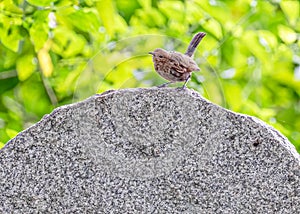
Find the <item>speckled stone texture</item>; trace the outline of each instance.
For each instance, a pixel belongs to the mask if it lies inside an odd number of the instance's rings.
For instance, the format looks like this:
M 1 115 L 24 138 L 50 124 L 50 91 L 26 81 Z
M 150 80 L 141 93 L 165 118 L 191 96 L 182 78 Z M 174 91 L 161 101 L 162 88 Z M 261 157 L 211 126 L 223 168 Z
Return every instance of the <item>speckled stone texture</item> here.
M 115 91 L 109 91 L 100 95 L 96 95 L 82 102 L 58 108 L 35 125 L 20 133 L 0 151 L 0 213 L 290 213 L 300 213 L 300 173 L 299 156 L 289 141 L 275 130 L 259 120 L 252 117 L 234 113 L 212 104 L 193 91 L 167 88 L 131 89 Z

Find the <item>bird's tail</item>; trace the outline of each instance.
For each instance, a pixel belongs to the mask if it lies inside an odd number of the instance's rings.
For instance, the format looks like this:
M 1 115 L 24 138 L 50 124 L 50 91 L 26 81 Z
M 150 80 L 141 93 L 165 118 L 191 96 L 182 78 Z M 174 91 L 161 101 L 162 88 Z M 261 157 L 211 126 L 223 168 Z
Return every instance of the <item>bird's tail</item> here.
M 186 55 L 191 57 L 193 54 L 195 50 L 204 36 L 206 35 L 206 33 L 200 32 L 196 34 L 191 41 L 189 45 L 185 54 Z

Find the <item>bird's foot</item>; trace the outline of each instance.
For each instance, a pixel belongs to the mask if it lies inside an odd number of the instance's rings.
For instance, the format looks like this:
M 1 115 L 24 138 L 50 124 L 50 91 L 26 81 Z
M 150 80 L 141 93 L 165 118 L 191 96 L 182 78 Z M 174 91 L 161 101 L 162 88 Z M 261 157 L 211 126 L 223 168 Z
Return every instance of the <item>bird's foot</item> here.
M 157 88 L 161 88 L 165 87 L 171 83 L 173 82 L 168 82 L 166 83 L 165 83 L 161 85 L 157 86 Z
M 186 85 L 183 85 L 183 86 L 176 88 L 179 90 L 186 90 L 187 89 Z

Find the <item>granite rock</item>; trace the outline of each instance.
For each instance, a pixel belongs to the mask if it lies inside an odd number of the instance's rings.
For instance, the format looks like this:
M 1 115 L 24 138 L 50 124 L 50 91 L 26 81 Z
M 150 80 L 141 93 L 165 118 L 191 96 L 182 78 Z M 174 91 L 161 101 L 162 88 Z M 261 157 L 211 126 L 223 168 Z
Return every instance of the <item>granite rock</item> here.
M 256 118 L 232 112 L 211 103 L 193 91 L 168 88 L 152 88 L 150 89 L 128 89 L 105 92 L 78 103 L 57 108 L 39 122 L 16 136 L 0 152 L 0 213 L 300 213 L 300 158 L 294 147 L 288 140 L 277 131 Z

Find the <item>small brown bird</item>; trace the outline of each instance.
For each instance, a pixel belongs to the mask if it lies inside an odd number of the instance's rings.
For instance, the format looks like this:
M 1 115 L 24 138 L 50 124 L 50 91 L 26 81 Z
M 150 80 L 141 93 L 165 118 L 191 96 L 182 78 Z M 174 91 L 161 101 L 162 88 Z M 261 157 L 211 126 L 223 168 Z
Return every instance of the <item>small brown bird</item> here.
M 163 49 L 159 48 L 155 49 L 153 52 L 149 52 L 153 57 L 154 67 L 158 74 L 170 82 L 168 82 L 158 87 L 163 87 L 171 83 L 176 82 L 184 82 L 183 89 L 187 83 L 190 78 L 193 71 L 200 71 L 200 69 L 192 57 L 195 50 L 198 45 L 202 39 L 206 34 L 201 32 L 195 35 L 189 45 L 185 54 L 173 51 L 169 52 Z

